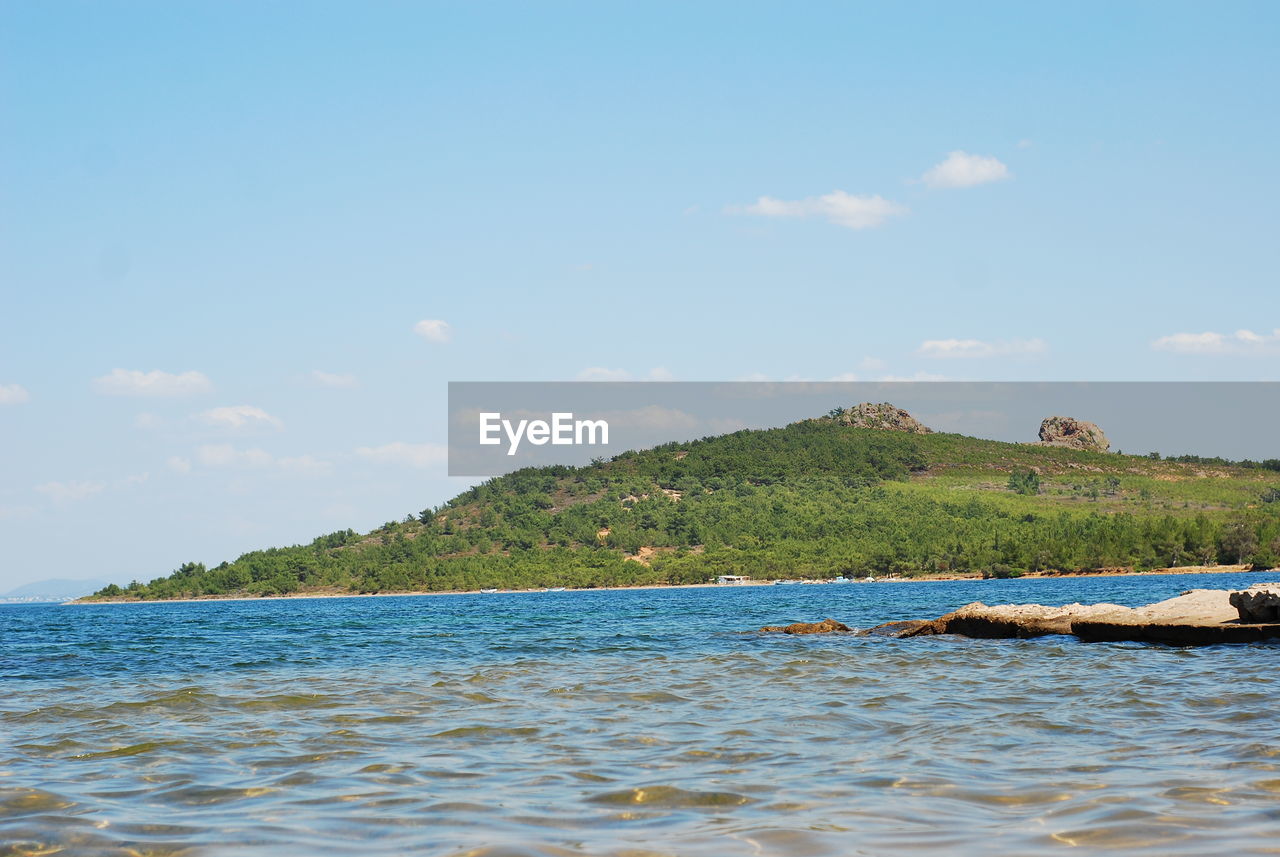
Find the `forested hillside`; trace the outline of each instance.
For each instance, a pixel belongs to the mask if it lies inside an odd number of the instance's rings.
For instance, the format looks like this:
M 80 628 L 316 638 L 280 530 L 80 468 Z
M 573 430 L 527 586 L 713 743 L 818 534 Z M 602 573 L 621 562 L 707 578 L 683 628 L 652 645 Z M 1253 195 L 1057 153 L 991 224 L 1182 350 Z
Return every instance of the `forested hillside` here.
M 851 427 L 820 418 L 773 430 L 747 431 L 622 455 L 586 466 L 527 469 L 487 481 L 443 505 L 408 515 L 363 535 L 345 529 L 307 544 L 252 552 L 212 568 L 189 562 L 166 577 L 102 589 L 97 597 L 143 599 L 316 591 L 385 592 L 702 582 L 723 573 L 775 578 L 972 573 L 1003 576 L 1046 570 L 1073 571 L 1117 567 L 1141 569 L 1220 562 L 1274 566 L 1280 558 L 1280 462 L 1237 462 L 1187 457 L 1175 460 L 989 441 L 948 434 L 915 434 Z

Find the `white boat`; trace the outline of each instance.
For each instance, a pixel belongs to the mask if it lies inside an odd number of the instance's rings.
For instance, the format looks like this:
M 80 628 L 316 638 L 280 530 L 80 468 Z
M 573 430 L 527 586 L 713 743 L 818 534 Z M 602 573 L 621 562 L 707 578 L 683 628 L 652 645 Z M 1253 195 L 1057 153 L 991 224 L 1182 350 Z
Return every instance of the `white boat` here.
M 497 593 L 499 590 L 495 588 L 484 589 L 480 590 L 481 593 L 486 594 L 490 594 Z

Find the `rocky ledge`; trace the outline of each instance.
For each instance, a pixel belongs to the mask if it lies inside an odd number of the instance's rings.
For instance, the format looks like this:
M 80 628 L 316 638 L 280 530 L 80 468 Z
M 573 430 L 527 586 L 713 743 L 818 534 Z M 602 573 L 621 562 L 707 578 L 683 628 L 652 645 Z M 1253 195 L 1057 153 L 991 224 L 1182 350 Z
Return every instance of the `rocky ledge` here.
M 763 633 L 779 633 L 795 635 L 816 634 L 839 632 L 848 632 L 852 630 L 850 627 L 833 619 L 829 618 L 820 622 L 812 623 L 799 622 L 784 626 L 765 626 L 759 630 Z
M 1255 642 L 1280 637 L 1280 583 L 1263 583 L 1240 591 L 1195 589 L 1164 601 L 1134 609 L 1107 603 L 1087 605 L 1077 603 L 1056 607 L 1034 604 L 990 606 L 977 601 L 934 620 L 910 620 L 884 624 L 863 633 L 901 638 L 949 634 L 978 638 L 1026 638 L 1057 634 L 1073 635 L 1085 641 L 1138 641 L 1184 646 Z M 820 633 L 847 629 L 839 623 L 828 619 L 821 623 L 800 623 L 784 627 L 767 627 L 761 630 L 788 633 Z

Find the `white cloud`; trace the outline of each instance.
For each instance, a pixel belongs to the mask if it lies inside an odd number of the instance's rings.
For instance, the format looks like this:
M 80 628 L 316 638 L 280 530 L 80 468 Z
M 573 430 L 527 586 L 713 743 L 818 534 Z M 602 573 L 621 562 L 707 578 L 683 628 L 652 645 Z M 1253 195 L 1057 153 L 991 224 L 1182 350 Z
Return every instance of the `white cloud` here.
M 1178 333 L 1158 338 L 1151 343 L 1152 349 L 1186 354 L 1221 355 L 1267 355 L 1280 353 L 1280 327 L 1267 334 L 1261 334 L 1243 328 L 1232 334 L 1225 334 L 1214 332 L 1192 333 Z
M 939 382 L 951 380 L 948 376 L 921 371 L 918 371 L 909 376 L 899 375 L 885 375 L 876 379 L 881 382 Z
M 106 487 L 104 483 L 87 481 L 75 481 L 61 482 L 51 481 L 34 487 L 36 491 L 45 495 L 57 503 L 61 503 L 81 500 L 101 492 Z
M 191 464 L 188 459 L 178 456 L 173 456 L 167 459 L 166 465 L 169 469 L 177 473 L 184 474 L 191 472 Z
M 203 466 L 216 468 L 237 467 L 247 467 L 258 468 L 269 466 L 273 460 L 271 455 L 258 448 L 239 450 L 228 444 L 201 445 L 196 452 L 196 458 Z
M 283 470 L 302 475 L 312 475 L 316 476 L 327 475 L 332 471 L 332 465 L 328 461 L 317 459 L 310 455 L 282 458 L 278 460 L 278 466 Z
M 601 367 L 589 367 L 579 372 L 575 379 L 579 381 L 606 381 L 615 382 L 631 380 L 631 373 L 623 368 L 613 369 Z
M 143 484 L 150 480 L 150 472 L 142 472 L 144 473 L 128 475 L 119 481 L 117 487 L 130 487 Z
M 414 325 L 414 332 L 428 341 L 439 344 L 443 344 L 450 341 L 452 334 L 452 327 L 444 320 L 423 319 Z
M 1012 174 L 1006 165 L 994 157 L 975 155 L 957 150 L 949 153 L 947 158 L 924 173 L 920 181 L 932 188 L 964 188 L 1011 178 Z
M 198 415 L 200 420 L 210 425 L 235 430 L 258 428 L 271 428 L 277 430 L 283 429 L 283 423 L 260 408 L 247 405 L 238 405 L 213 408 Z
M 669 381 L 674 380 L 673 374 L 664 367 L 651 368 L 645 376 L 638 378 L 629 371 L 621 368 L 589 367 L 579 372 L 575 379 L 579 381 L 594 381 L 621 382 L 637 380 L 658 381 Z
M 832 375 L 828 380 L 832 382 L 844 383 L 857 382 L 859 379 L 856 373 L 848 372 Z
M 886 362 L 882 359 L 871 356 L 866 356 L 858 364 L 859 368 L 865 371 L 877 371 L 886 368 Z
M 834 224 L 856 230 L 878 226 L 890 217 L 907 214 L 908 208 L 879 196 L 855 196 L 838 189 L 825 195 L 790 201 L 766 196 L 759 197 L 755 203 L 745 206 L 732 206 L 726 209 L 727 213 L 772 217 L 788 217 L 793 218 L 822 217 Z
M 18 384 L 0 385 L 0 405 L 4 405 L 21 404 L 29 401 L 29 393 L 24 387 Z
M 211 381 L 201 372 L 191 371 L 175 374 L 157 370 L 146 372 L 116 368 L 107 375 L 94 380 L 94 387 L 99 393 L 110 395 L 156 397 L 180 396 L 207 392 L 212 389 Z
M 984 341 L 973 339 L 954 339 L 927 340 L 916 350 L 920 356 L 940 358 L 982 358 L 1012 356 L 1028 356 L 1042 354 L 1047 351 L 1047 343 L 1040 339 L 997 341 Z
M 359 383 L 355 375 L 350 373 L 331 373 L 320 370 L 312 370 L 311 375 L 312 380 L 321 386 L 340 389 L 349 389 L 357 387 Z
M 358 456 L 378 463 L 406 465 L 411 467 L 422 468 L 430 467 L 445 462 L 448 456 L 447 447 L 439 444 L 415 444 L 397 441 L 376 447 L 359 447 L 355 451 Z
M 143 412 L 136 415 L 133 421 L 134 428 L 145 430 L 156 430 L 164 427 L 165 423 L 163 419 L 155 414 L 147 412 Z

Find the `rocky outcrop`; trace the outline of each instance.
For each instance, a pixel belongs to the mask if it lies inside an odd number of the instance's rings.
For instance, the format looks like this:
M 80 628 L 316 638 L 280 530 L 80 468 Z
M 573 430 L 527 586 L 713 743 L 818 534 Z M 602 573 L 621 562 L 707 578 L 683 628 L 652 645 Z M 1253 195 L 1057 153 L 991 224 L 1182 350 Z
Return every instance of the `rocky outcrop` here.
M 913 417 L 905 410 L 888 403 L 874 403 L 864 402 L 847 409 L 841 408 L 832 412 L 829 418 L 839 424 L 857 428 L 864 428 L 922 434 L 926 434 L 932 431 Z
M 1051 607 L 1037 604 L 989 606 L 980 602 L 976 602 L 912 629 L 908 629 L 895 636 L 906 637 L 953 634 L 976 638 L 1026 638 L 1056 634 L 1069 634 L 1074 621 L 1109 614 L 1126 608 L 1112 604 L 1085 605 L 1076 603 L 1058 607 Z
M 835 620 L 829 618 L 820 622 L 814 623 L 795 623 L 784 626 L 765 626 L 759 630 L 765 633 L 779 633 L 797 635 L 816 634 L 838 632 L 850 632 L 851 628 Z
M 920 622 L 896 622 L 874 628 L 869 633 L 902 638 L 948 634 L 979 638 L 1023 638 L 1056 634 L 1072 634 L 1085 641 L 1142 641 L 1186 646 L 1249 642 L 1280 638 L 1280 584 L 1260 584 L 1243 591 L 1213 590 L 1191 590 L 1171 599 L 1134 609 L 1113 604 L 1047 606 L 1035 604 L 989 606 L 977 601 L 936 619 Z
M 1280 584 L 1265 583 L 1251 586 L 1245 590 L 1230 593 L 1229 604 L 1237 609 L 1240 623 L 1280 623 Z
M 1105 452 L 1109 450 L 1111 444 L 1100 428 L 1094 423 L 1061 416 L 1051 416 L 1042 421 L 1039 431 L 1040 445 L 1054 446 Z

